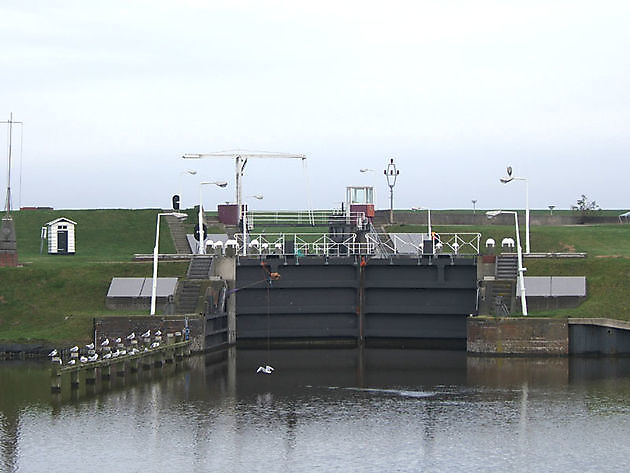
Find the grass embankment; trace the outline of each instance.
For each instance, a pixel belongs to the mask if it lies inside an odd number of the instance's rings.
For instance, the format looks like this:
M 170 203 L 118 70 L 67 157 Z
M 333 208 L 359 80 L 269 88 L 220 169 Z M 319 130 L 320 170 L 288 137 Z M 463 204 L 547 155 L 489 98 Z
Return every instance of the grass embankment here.
M 526 276 L 587 276 L 587 298 L 578 308 L 533 313 L 529 315 L 543 315 L 563 317 L 602 317 L 626 320 L 630 320 L 630 225 L 599 225 L 589 226 L 577 225 L 575 226 L 531 226 L 530 231 L 530 243 L 532 252 L 586 252 L 588 257 L 577 259 L 542 259 L 526 258 L 524 264 L 527 269 Z M 514 227 L 494 225 L 478 226 L 440 226 L 433 226 L 433 231 L 445 233 L 456 232 L 477 232 L 482 234 L 481 242 L 482 246 L 487 238 L 494 238 L 498 245 L 504 237 L 514 237 Z M 388 226 L 390 232 L 426 232 L 426 226 L 406 225 Z M 521 228 L 521 237 L 524 241 L 524 228 Z
M 152 253 L 155 240 L 156 210 L 104 210 L 52 211 L 36 210 L 15 212 L 13 216 L 16 228 L 19 262 L 25 266 L 18 268 L 0 268 L 0 341 L 31 342 L 44 340 L 55 343 L 88 341 L 92 331 L 92 316 L 110 313 L 105 308 L 105 297 L 112 277 L 151 277 L 153 265 L 149 262 L 133 262 L 134 253 Z M 47 222 L 61 216 L 66 217 L 76 222 L 76 255 L 48 255 L 45 241 L 43 252 L 40 256 L 40 229 Z M 187 263 L 160 263 L 159 276 L 183 276 L 187 267 Z M 160 253 L 174 253 L 174 246 L 166 223 L 162 219 L 160 231 Z

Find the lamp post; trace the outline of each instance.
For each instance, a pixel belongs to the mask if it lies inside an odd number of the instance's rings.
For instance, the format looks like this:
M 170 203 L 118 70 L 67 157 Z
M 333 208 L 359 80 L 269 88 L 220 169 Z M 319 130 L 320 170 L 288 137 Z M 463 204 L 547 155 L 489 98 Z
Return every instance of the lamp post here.
M 201 181 L 199 187 L 199 210 L 198 214 L 199 240 L 199 245 L 198 254 L 202 255 L 205 254 L 205 241 L 206 237 L 203 225 L 203 219 L 202 196 L 202 187 L 205 185 L 215 185 L 219 187 L 224 188 L 227 186 L 227 182 L 223 181 Z
M 386 174 L 387 183 L 390 188 L 390 224 L 393 223 L 393 192 L 397 177 L 399 173 L 394 162 L 394 158 L 390 158 L 390 162 L 388 163 L 387 167 L 384 171 L 385 176 Z
M 242 255 L 245 256 L 247 255 L 247 213 L 245 210 L 243 213 L 242 223 L 243 235 L 243 242 Z M 255 195 L 248 196 L 246 197 L 251 197 L 261 201 L 264 197 L 262 194 L 257 194 Z M 244 206 L 247 206 L 246 202 Z
M 500 182 L 504 184 L 517 180 L 523 181 L 525 182 L 526 210 L 526 239 L 525 243 L 526 245 L 526 249 L 525 253 L 528 254 L 530 253 L 530 213 L 529 209 L 528 188 L 528 182 L 527 178 L 521 177 L 512 176 L 512 167 L 508 165 L 507 170 L 507 176 L 500 178 Z
M 428 234 L 430 238 L 432 233 L 431 220 L 431 212 L 430 208 L 424 207 L 412 207 L 412 210 L 417 211 L 423 210 L 427 210 L 427 214 Z
M 519 282 L 521 297 L 522 315 L 528 316 L 526 298 L 526 293 L 524 279 L 524 272 L 527 270 L 523 266 L 521 243 L 520 242 L 520 236 L 518 222 L 518 213 L 515 211 L 507 211 L 497 210 L 485 212 L 489 219 L 501 214 L 510 214 L 514 215 L 515 222 L 516 242 L 518 262 Z
M 166 216 L 170 215 L 182 219 L 187 218 L 187 214 L 183 213 L 175 212 L 167 212 L 165 213 L 158 213 L 157 216 L 156 231 L 155 244 L 153 254 L 153 276 L 152 283 L 151 304 L 150 315 L 155 315 L 156 305 L 157 280 L 158 268 L 158 251 L 159 241 L 160 219 L 161 216 Z
M 477 214 L 476 213 L 476 205 L 477 201 L 476 199 L 472 199 L 471 202 L 472 202 L 473 210 L 473 215 Z

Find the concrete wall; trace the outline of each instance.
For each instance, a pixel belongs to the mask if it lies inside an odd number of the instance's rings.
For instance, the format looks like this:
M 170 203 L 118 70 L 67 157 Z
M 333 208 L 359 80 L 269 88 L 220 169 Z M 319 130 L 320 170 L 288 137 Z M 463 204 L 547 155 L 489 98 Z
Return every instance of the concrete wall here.
M 162 331 L 164 340 L 166 334 L 178 331 L 184 332 L 186 321 L 186 317 L 182 316 L 105 316 L 94 318 L 94 331 L 95 341 L 97 344 L 106 338 L 113 339 L 119 337 L 124 338 L 133 331 L 138 335 L 150 329 L 153 333 L 158 329 Z M 203 317 L 188 317 L 188 324 L 192 343 L 191 347 L 192 351 L 203 351 L 205 346 L 205 329 Z
M 537 355 L 567 355 L 569 351 L 569 333 L 567 320 L 542 318 L 467 318 L 467 349 L 469 353 L 490 354 Z
M 626 355 L 630 354 L 630 322 L 608 319 L 579 319 L 569 319 L 569 334 L 570 338 L 569 351 L 572 355 Z

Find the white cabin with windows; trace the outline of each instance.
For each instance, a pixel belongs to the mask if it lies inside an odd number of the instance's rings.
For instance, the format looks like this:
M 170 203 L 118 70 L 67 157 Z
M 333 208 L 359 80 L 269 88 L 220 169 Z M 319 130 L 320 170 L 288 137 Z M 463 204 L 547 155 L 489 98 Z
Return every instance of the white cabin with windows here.
M 48 254 L 75 254 L 75 230 L 76 222 L 73 221 L 64 217 L 61 217 L 47 223 L 45 227 L 46 235 L 48 242 Z

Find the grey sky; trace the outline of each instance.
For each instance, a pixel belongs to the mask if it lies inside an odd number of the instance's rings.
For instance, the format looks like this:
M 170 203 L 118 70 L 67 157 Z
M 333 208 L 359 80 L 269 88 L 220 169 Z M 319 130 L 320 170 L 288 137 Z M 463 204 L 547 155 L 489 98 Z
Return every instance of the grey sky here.
M 625 208 L 628 204 L 627 180 L 630 145 L 630 1 L 347 1 L 289 2 L 267 1 L 3 1 L 0 5 L 0 121 L 10 114 L 25 123 L 21 193 L 19 187 L 19 146 L 14 147 L 13 205 L 48 205 L 57 208 L 123 207 L 168 207 L 171 195 L 184 185 L 183 206 L 192 206 L 199 198 L 199 177 L 181 176 L 181 170 L 194 169 L 207 178 L 231 181 L 227 190 L 204 188 L 205 206 L 234 199 L 233 163 L 226 161 L 187 162 L 178 158 L 183 154 L 237 148 L 306 153 L 314 207 L 331 207 L 343 199 L 346 184 L 375 184 L 380 208 L 388 206 L 383 168 L 393 155 L 401 172 L 396 188 L 396 207 L 471 208 L 471 198 L 482 208 L 523 208 L 525 191 L 521 183 L 502 185 L 498 180 L 508 163 L 529 181 L 530 206 L 568 208 L 583 192 L 606 208 Z M 266 194 L 255 208 L 306 208 L 305 186 L 301 167 L 297 162 L 265 160 L 248 163 L 244 194 Z M 3 147 L 0 179 L 6 183 L 6 127 L 0 135 Z M 368 167 L 378 172 L 362 175 L 358 169 Z

